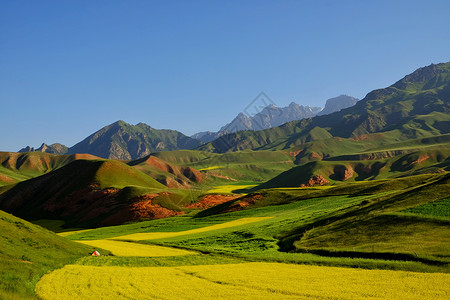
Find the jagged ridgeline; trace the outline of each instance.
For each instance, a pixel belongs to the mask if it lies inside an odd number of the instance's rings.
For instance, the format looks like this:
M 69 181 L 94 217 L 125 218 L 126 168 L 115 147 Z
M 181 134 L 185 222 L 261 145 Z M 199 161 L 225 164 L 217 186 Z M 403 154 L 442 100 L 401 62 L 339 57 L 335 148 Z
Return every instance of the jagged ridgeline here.
M 79 143 L 68 149 L 70 153 L 89 153 L 100 157 L 113 159 L 130 160 L 140 158 L 149 155 L 150 153 L 165 150 L 192 149 L 199 146 L 201 142 L 174 130 L 161 130 L 155 129 L 143 123 L 140 123 L 134 126 L 126 123 L 123 121 L 118 121 L 98 131 Z

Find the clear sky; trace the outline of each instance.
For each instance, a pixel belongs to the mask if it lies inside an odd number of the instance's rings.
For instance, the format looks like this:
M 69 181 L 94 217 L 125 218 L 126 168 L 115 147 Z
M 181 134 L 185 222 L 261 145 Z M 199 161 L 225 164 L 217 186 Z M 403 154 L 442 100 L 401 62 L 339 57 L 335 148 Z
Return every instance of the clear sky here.
M 16 151 L 27 145 L 38 147 L 43 142 L 49 144 L 58 142 L 71 146 L 102 127 L 121 119 L 132 124 L 143 122 L 155 128 L 175 129 L 189 135 L 199 131 L 215 131 L 230 121 L 263 90 L 278 106 L 285 106 L 293 101 L 303 105 L 323 106 L 327 99 L 344 93 L 361 99 L 373 89 L 386 87 L 421 66 L 450 61 L 450 1 L 394 1 L 325 1 L 301 0 L 295 1 L 231 0 L 213 1 L 87 0 L 44 1 L 2 0 L 0 4 L 0 151 Z

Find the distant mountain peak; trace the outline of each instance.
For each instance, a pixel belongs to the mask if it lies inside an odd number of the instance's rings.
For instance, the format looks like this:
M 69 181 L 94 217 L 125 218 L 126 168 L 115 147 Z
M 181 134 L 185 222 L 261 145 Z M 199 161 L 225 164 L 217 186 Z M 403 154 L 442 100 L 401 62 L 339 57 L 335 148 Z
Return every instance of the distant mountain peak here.
M 356 103 L 359 99 L 352 97 L 348 95 L 342 94 L 340 96 L 328 99 L 326 102 L 325 108 L 320 112 L 316 115 L 322 116 L 320 115 L 325 115 L 333 113 L 352 106 L 356 104 Z
M 66 146 L 58 143 L 50 144 L 52 145 L 47 145 L 46 143 L 42 143 L 40 147 L 36 148 L 28 146 L 19 150 L 18 152 L 42 152 L 54 154 L 66 154 L 68 149 Z
M 155 129 L 146 124 L 141 122 L 136 125 L 129 124 L 122 120 L 119 120 L 99 130 L 75 145 L 68 150 L 69 154 L 80 153 L 88 153 L 99 157 L 112 159 L 129 160 L 141 158 L 155 152 L 160 151 L 186 149 L 193 149 L 200 145 L 200 141 L 186 136 L 180 132 L 173 130 Z
M 221 128 L 219 131 L 214 133 L 210 132 L 203 132 L 195 134 L 192 137 L 199 139 L 205 143 L 212 141 L 225 134 L 241 131 L 254 130 L 261 130 L 281 125 L 288 122 L 312 117 L 322 110 L 320 107 L 303 106 L 291 101 L 288 107 L 279 107 L 272 103 L 265 107 L 260 112 L 250 116 L 241 112 L 229 123 Z

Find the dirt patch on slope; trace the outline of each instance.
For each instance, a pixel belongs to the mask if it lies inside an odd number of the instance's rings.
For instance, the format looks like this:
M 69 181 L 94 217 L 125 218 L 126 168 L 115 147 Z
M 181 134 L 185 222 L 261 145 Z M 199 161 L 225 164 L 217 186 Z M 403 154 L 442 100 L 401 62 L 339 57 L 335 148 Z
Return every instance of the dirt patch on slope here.
M 300 185 L 300 187 L 311 187 L 319 185 L 320 186 L 325 185 L 330 183 L 329 181 L 322 176 L 320 175 L 314 175 L 305 183 Z
M 188 205 L 187 208 L 201 209 L 201 210 L 205 209 L 224 203 L 238 198 L 242 196 L 239 195 L 205 195 L 199 202 Z
M 220 213 L 225 213 L 230 212 L 239 211 L 249 206 L 254 204 L 264 198 L 265 197 L 260 194 L 254 194 L 256 195 L 251 195 L 243 197 L 241 200 L 239 200 Z
M 148 194 L 137 197 L 131 201 L 135 201 L 128 205 L 114 214 L 110 216 L 100 223 L 103 226 L 108 226 L 120 224 L 127 222 L 143 219 L 158 219 L 170 217 L 183 214 L 185 213 L 182 211 L 175 211 L 161 206 L 157 204 L 153 203 L 153 199 L 160 194 Z

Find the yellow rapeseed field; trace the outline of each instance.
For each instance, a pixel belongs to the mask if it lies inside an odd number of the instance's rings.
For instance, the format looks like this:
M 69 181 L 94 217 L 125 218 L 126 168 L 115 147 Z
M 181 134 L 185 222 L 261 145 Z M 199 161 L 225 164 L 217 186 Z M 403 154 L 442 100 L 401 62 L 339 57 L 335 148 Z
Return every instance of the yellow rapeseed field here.
M 139 244 L 130 242 L 118 241 L 104 239 L 100 240 L 95 240 L 77 241 L 77 242 L 111 251 L 112 254 L 118 256 L 148 256 L 152 257 L 163 256 L 169 256 L 190 255 L 197 254 L 196 252 L 160 246 Z
M 57 235 L 64 237 L 66 237 L 70 235 L 76 234 L 89 231 L 93 229 L 86 229 L 82 230 L 70 231 L 57 233 Z
M 233 227 L 251 223 L 260 221 L 271 218 L 273 217 L 251 217 L 249 218 L 243 218 L 236 220 L 220 224 L 190 230 L 178 232 L 158 232 L 138 233 L 132 234 L 116 237 L 113 239 L 134 240 L 142 240 L 159 239 L 180 236 L 199 233 L 215 230 Z
M 255 186 L 257 185 L 219 185 L 221 186 L 217 186 L 207 191 L 207 193 L 215 193 L 228 194 L 232 193 L 233 190 L 241 189 L 245 189 L 250 188 Z
M 224 168 L 221 166 L 211 166 L 209 167 L 198 169 L 199 171 L 214 170 L 212 169 Z
M 120 267 L 108 266 L 102 267 L 70 265 L 46 275 L 39 281 L 36 287 L 37 295 L 43 299 L 180 299 L 313 299 L 447 299 L 450 292 L 450 274 L 436 273 L 419 273 L 399 271 L 355 269 L 256 262 L 237 264 L 169 267 Z

